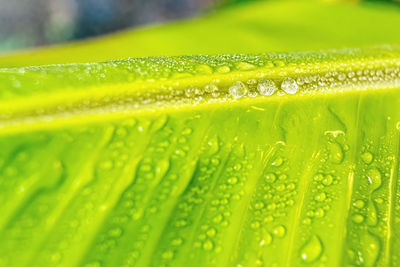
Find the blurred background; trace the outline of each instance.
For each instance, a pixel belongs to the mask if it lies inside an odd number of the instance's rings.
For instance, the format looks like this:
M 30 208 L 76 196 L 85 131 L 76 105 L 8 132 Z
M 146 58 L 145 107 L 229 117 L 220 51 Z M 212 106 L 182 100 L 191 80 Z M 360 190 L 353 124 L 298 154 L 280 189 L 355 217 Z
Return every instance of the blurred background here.
M 195 15 L 216 5 L 217 0 L 0 0 L 0 52 L 8 51 L 28 47 L 57 43 L 99 35 L 133 26 L 157 22 L 163 22 Z
M 250 1 L 248 0 L 0 0 L 0 52 L 4 52 L 23 48 L 63 42 L 100 35 L 134 26 L 157 22 L 163 22 L 197 15 L 216 6 L 233 2 Z M 387 2 L 400 3 L 400 0 L 379 0 Z M 352 2 L 360 2 L 356 0 L 346 0 Z

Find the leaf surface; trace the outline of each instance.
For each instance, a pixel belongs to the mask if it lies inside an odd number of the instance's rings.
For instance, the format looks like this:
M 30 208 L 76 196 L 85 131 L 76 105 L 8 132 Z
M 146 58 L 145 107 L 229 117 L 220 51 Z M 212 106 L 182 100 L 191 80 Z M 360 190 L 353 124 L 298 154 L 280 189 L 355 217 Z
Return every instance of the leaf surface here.
M 315 53 L 283 53 L 251 55 L 156 57 L 98 63 L 0 69 L 0 78 L 0 266 L 312 266 L 397 266 L 399 262 L 399 195 L 398 180 L 400 101 L 400 50 L 395 47 L 358 50 L 337 50 Z

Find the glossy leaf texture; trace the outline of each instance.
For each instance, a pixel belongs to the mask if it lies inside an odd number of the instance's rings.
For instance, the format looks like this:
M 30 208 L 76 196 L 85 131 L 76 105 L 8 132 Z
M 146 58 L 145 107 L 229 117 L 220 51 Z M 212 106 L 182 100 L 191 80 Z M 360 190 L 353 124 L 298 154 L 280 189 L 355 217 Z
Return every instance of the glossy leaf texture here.
M 164 56 L 244 53 L 249 54 L 275 52 L 312 51 L 312 50 L 363 47 L 386 44 L 400 44 L 400 14 L 397 6 L 374 3 L 355 4 L 326 1 L 296 0 L 288 1 L 276 1 L 251 1 L 229 6 L 216 12 L 210 12 L 201 17 L 162 25 L 154 25 L 126 31 L 100 38 L 48 48 L 0 56 L 0 66 L 5 67 L 51 64 L 104 61 L 149 56 Z
M 249 55 L 154 57 L 99 63 L 0 69 L 0 266 L 7 266 L 330 266 L 398 266 L 400 261 L 398 171 L 400 127 L 400 50 L 396 46 L 370 49 L 336 50 L 314 53 L 284 53 Z

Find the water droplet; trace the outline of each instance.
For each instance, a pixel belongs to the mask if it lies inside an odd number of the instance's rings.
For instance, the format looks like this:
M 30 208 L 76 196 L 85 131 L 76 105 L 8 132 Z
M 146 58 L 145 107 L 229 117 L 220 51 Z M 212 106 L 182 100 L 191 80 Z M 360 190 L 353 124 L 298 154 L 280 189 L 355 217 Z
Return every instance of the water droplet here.
M 269 233 L 265 233 L 264 238 L 260 241 L 260 245 L 262 246 L 264 245 L 268 245 L 272 243 L 272 235 Z
M 166 251 L 162 254 L 162 258 L 166 260 L 172 259 L 174 256 L 174 255 L 173 251 L 169 250 L 167 251 Z
M 295 94 L 297 92 L 298 88 L 297 82 L 293 79 L 289 77 L 286 77 L 282 82 L 281 86 L 282 90 L 288 94 Z
M 218 91 L 218 87 L 215 85 L 211 83 L 209 85 L 208 83 L 205 87 L 205 92 L 210 93 L 211 93 L 213 97 L 218 97 L 219 95 Z
M 214 154 L 218 152 L 219 150 L 219 139 L 217 135 L 215 135 L 211 138 L 210 138 L 207 144 L 209 145 L 209 152 L 210 154 Z
M 353 204 L 355 207 L 360 209 L 364 207 L 365 206 L 365 202 L 364 201 L 359 199 L 360 200 L 356 200 Z
M 286 233 L 286 229 L 283 225 L 280 225 L 276 226 L 273 230 L 273 234 L 278 237 L 284 237 Z
M 176 239 L 172 240 L 171 244 L 174 246 L 180 246 L 183 242 L 182 238 L 174 238 Z
M 210 240 L 206 240 L 203 244 L 203 249 L 207 251 L 209 251 L 213 249 L 214 245 L 212 241 Z
M 329 154 L 329 158 L 332 163 L 339 164 L 343 161 L 343 150 L 340 144 L 333 142 L 328 144 Z
M 273 173 L 270 173 L 266 174 L 265 178 L 267 182 L 271 182 L 271 183 L 275 182 L 276 178 L 276 175 Z
M 236 184 L 238 182 L 238 178 L 236 177 L 232 177 L 228 179 L 228 183 L 232 185 Z
M 361 156 L 362 160 L 367 164 L 370 164 L 372 162 L 373 158 L 373 157 L 372 153 L 368 152 L 364 152 Z
M 217 72 L 222 73 L 227 73 L 231 71 L 229 70 L 231 70 L 229 66 L 222 66 L 218 68 L 217 71 Z
M 367 171 L 367 176 L 368 180 L 371 185 L 372 191 L 374 191 L 378 189 L 381 185 L 382 183 L 381 178 L 381 174 L 376 168 L 372 168 Z
M 256 67 L 252 64 L 245 62 L 241 62 L 236 65 L 238 69 L 245 70 L 250 70 L 255 68 Z
M 326 198 L 326 194 L 323 192 L 320 193 L 315 196 L 315 200 L 318 201 L 324 201 Z
M 333 181 L 333 177 L 330 175 L 326 175 L 322 181 L 323 184 L 327 186 L 331 185 Z
M 211 67 L 207 65 L 203 64 L 200 65 L 196 67 L 198 68 L 196 68 L 198 73 L 207 74 L 211 74 L 213 71 Z
M 301 258 L 304 262 L 309 263 L 316 261 L 320 256 L 321 255 L 323 250 L 323 246 L 321 241 L 319 237 L 317 235 L 313 235 L 306 243 L 301 250 L 301 255 L 300 253 Z
M 320 173 L 319 173 L 315 175 L 314 178 L 315 181 L 321 181 L 324 177 L 324 175 Z
M 281 166 L 283 162 L 283 158 L 279 156 L 272 162 L 272 165 L 277 167 Z
M 254 206 L 255 209 L 258 210 L 264 208 L 264 203 L 260 201 L 261 202 L 257 202 Z
M 109 236 L 112 237 L 120 237 L 122 234 L 123 230 L 121 228 L 117 227 L 112 229 L 109 231 Z
M 206 233 L 208 235 L 206 236 L 213 237 L 215 236 L 217 232 L 215 228 L 211 227 L 213 228 L 208 229 Z
M 265 96 L 269 96 L 273 94 L 277 89 L 276 85 L 275 85 L 274 81 L 266 79 L 265 79 L 258 81 L 257 89 L 260 94 Z
M 243 82 L 239 81 L 235 82 L 234 82 L 229 89 L 229 92 L 232 97 L 236 99 L 238 99 L 242 97 L 247 93 L 247 89 L 245 84 Z
M 378 217 L 376 207 L 372 200 L 368 202 L 367 211 L 367 215 L 368 213 L 367 220 L 367 224 L 371 226 L 373 226 L 377 225 L 378 219 Z
M 361 240 L 362 254 L 363 255 L 361 255 L 364 260 L 365 265 L 363 266 L 375 266 L 380 253 L 380 243 L 379 238 L 369 233 L 368 233 L 364 235 L 363 235 Z
M 352 217 L 352 219 L 354 222 L 359 224 L 363 222 L 364 221 L 364 217 L 362 215 L 358 214 L 354 214 Z
M 325 212 L 322 208 L 318 208 L 315 212 L 315 214 L 314 212 L 315 217 L 322 218 L 320 217 L 324 217 L 325 213 Z

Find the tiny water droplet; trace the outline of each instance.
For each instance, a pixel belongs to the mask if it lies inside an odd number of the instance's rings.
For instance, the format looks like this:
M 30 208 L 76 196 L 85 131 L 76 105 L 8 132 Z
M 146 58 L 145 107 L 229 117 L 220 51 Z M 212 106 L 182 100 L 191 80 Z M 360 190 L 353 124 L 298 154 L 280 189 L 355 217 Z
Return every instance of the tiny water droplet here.
M 300 254 L 301 258 L 304 262 L 309 263 L 316 261 L 321 255 L 323 250 L 323 246 L 321 241 L 319 237 L 317 235 L 313 235 L 305 244 L 301 250 Z

